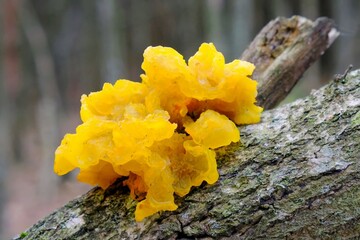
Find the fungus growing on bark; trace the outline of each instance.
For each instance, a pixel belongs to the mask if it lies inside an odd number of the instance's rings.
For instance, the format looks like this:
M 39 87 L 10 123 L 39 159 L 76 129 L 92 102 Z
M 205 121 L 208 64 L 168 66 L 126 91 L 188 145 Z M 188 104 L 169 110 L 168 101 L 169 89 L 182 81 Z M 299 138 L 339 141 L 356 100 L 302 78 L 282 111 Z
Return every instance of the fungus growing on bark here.
M 123 184 L 129 187 L 131 197 L 139 201 L 135 213 L 136 220 L 141 221 L 146 217 L 162 210 L 174 210 L 178 208 L 174 201 L 174 193 L 180 196 L 187 195 L 193 186 L 198 186 L 204 181 L 212 185 L 218 178 L 215 149 L 240 140 L 239 131 L 235 124 L 247 124 L 259 122 L 262 108 L 255 105 L 256 89 L 256 82 L 249 77 L 255 68 L 253 64 L 239 60 L 226 64 L 223 56 L 212 43 L 203 43 L 197 53 L 186 63 L 182 56 L 172 48 L 159 46 L 147 48 L 144 53 L 144 60 L 142 67 L 145 73 L 141 75 L 142 82 L 138 83 L 120 79 L 113 85 L 105 83 L 102 90 L 81 97 L 82 104 L 80 113 L 83 123 L 77 127 L 75 134 L 66 134 L 55 153 L 54 171 L 60 176 L 76 168 L 81 169 L 77 180 L 94 185 L 98 185 L 105 189 L 120 177 L 128 177 Z

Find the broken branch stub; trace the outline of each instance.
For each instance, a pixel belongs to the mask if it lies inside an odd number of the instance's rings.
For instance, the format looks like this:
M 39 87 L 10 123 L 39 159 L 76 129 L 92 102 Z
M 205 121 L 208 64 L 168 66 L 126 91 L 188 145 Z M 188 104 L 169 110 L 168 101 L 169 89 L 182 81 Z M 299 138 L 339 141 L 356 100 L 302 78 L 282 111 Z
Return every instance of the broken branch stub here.
M 285 98 L 303 74 L 329 47 L 340 33 L 334 28 L 334 22 L 326 17 L 322 17 L 312 21 L 300 16 L 294 16 L 290 18 L 284 18 L 280 17 L 270 22 L 262 29 L 242 55 L 241 59 L 254 63 L 256 67 L 252 77 L 258 81 L 258 96 L 257 100 L 258 104 L 266 109 L 270 109 L 276 106 L 279 102 Z

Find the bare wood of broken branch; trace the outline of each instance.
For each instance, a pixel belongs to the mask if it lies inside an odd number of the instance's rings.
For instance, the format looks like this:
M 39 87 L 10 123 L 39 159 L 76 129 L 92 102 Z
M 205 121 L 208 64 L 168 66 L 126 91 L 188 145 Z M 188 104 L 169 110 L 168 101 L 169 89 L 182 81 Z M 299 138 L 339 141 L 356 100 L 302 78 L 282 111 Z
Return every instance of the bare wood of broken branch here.
M 276 106 L 280 101 L 284 99 L 303 74 L 310 66 L 314 62 L 318 59 L 333 42 L 339 34 L 335 28 L 332 20 L 324 17 L 320 18 L 313 22 L 303 17 L 297 16 L 289 18 L 277 18 L 266 25 L 260 32 L 242 55 L 241 59 L 254 63 L 256 67 L 253 77 L 258 81 L 258 104 L 266 109 L 270 109 Z
M 115 238 L 138 239 L 166 239 L 208 237 L 217 238 L 227 236 L 249 236 L 254 233 L 261 234 L 267 231 L 270 235 L 278 221 L 281 236 L 285 236 L 294 228 L 282 227 L 290 224 L 281 209 L 272 207 L 275 203 L 285 209 L 294 209 L 289 219 L 298 217 L 300 233 L 304 223 L 302 215 L 295 215 L 306 210 L 303 204 L 318 196 L 322 196 L 323 192 L 315 193 L 308 191 L 308 195 L 304 195 L 305 186 L 316 186 L 315 190 L 331 186 L 332 179 L 318 180 L 316 173 L 304 169 L 313 167 L 301 163 L 303 154 L 312 155 L 314 143 L 297 148 L 301 141 L 297 139 L 303 127 L 300 123 L 310 124 L 317 121 L 305 121 L 310 115 L 313 119 L 320 109 L 312 111 L 314 106 L 323 106 L 325 100 L 319 96 L 320 104 L 314 96 L 311 101 L 286 106 L 273 111 L 265 111 L 262 123 L 245 127 L 242 131 L 244 147 L 236 145 L 232 151 L 224 149 L 225 153 L 218 152 L 220 180 L 216 184 L 197 188 L 184 198 L 178 198 L 180 208 L 174 212 L 166 212 L 148 219 L 141 223 L 136 223 L 133 216 L 134 204 L 129 198 L 120 179 L 106 190 L 95 188 L 81 197 L 70 202 L 65 206 L 42 220 L 26 231 L 26 239 L 50 238 L 55 239 L 94 239 Z M 267 109 L 275 106 L 290 90 L 304 72 L 329 46 L 337 35 L 331 20 L 322 18 L 312 22 L 299 16 L 288 19 L 279 18 L 271 22 L 263 29 L 244 53 L 242 59 L 253 62 L 257 67 L 253 77 L 259 81 L 259 104 Z M 351 163 L 344 162 L 334 170 L 345 173 L 335 179 L 343 185 L 351 174 L 344 171 Z M 294 129 L 289 128 L 289 112 L 298 107 L 303 109 L 293 123 Z M 269 179 L 280 181 L 282 176 L 276 174 L 287 173 L 288 187 L 282 183 L 274 187 Z M 357 138 L 358 133 L 352 129 L 359 128 L 354 125 L 345 133 L 354 135 L 346 140 Z M 290 193 L 301 200 L 296 205 L 286 197 Z M 352 116 L 358 106 L 351 106 L 348 116 Z M 321 127 L 313 128 L 319 131 L 328 125 L 319 121 Z M 318 141 L 319 132 L 313 132 L 313 141 Z M 278 149 L 277 143 L 279 139 L 285 147 Z M 328 161 L 324 155 L 322 164 L 333 171 L 324 161 Z M 324 109 L 332 113 L 327 104 Z M 332 119 L 319 115 L 319 119 Z M 340 125 L 331 123 L 332 128 Z M 293 145 L 298 151 L 291 151 Z M 353 143 L 345 142 L 344 147 Z M 300 115 L 309 111 L 309 115 Z M 270 136 L 276 136 L 276 142 Z M 310 213 L 308 219 L 314 219 Z M 280 236 L 277 232 L 271 236 Z M 320 222 L 316 218 L 314 224 Z M 355 88 L 349 85 L 348 89 Z M 352 81 L 353 85 L 359 83 Z M 337 92 L 332 90 L 327 93 Z M 302 171 L 305 176 L 300 176 Z M 318 94 L 323 94 L 324 90 Z

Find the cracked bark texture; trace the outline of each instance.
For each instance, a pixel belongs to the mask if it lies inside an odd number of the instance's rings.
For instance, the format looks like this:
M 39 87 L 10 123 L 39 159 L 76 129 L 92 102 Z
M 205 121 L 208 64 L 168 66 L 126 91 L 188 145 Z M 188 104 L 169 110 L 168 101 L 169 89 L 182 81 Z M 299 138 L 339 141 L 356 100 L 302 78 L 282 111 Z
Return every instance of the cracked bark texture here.
M 212 185 L 203 185 L 194 189 L 184 198 L 175 198 L 179 207 L 176 211 L 158 213 L 140 223 L 135 222 L 134 213 L 136 202 L 129 197 L 129 191 L 123 187 L 121 179 L 106 190 L 95 188 L 79 198 L 74 200 L 38 222 L 15 239 L 200 239 L 314 239 L 355 238 L 360 236 L 360 186 L 360 70 L 349 73 L 346 77 L 339 77 L 324 88 L 313 92 L 309 97 L 263 113 L 261 123 L 247 126 L 241 127 L 241 143 L 231 145 L 217 151 L 218 167 L 220 175 L 219 181 Z M 268 74 L 277 69 L 266 67 Z M 327 32 L 328 38 L 323 39 L 324 43 L 329 43 L 330 38 Z M 280 85 L 283 79 L 279 77 Z
M 314 92 L 308 97 L 278 108 L 264 112 L 261 123 L 241 127 L 241 143 L 217 150 L 220 179 L 214 185 L 205 185 L 195 188 L 186 197 L 175 199 L 180 208 L 173 212 L 165 212 L 154 215 L 139 223 L 134 221 L 134 213 L 136 202 L 130 199 L 128 192 L 122 185 L 120 180 L 105 191 L 99 188 L 95 188 L 81 197 L 72 201 L 36 224 L 24 233 L 24 239 L 190 239 L 195 238 L 222 239 L 316 239 L 353 238 L 360 237 L 360 69 L 349 73 L 345 78 L 341 78 Z
M 294 16 L 290 18 L 279 17 L 269 23 L 263 28 L 244 52 L 241 57 L 241 59 L 254 63 L 256 67 L 252 77 L 258 81 L 258 96 L 257 100 L 258 104 L 266 109 L 271 109 L 286 97 L 308 67 L 319 58 L 338 36 L 339 32 L 334 28 L 334 23 L 331 19 L 324 17 L 319 18 L 313 21 L 300 16 Z

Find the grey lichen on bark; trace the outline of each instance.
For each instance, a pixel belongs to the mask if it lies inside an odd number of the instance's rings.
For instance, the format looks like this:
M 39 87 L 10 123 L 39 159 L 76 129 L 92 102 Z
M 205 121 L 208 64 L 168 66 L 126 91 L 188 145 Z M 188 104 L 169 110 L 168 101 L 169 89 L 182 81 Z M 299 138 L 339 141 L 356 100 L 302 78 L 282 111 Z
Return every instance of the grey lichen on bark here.
M 339 79 L 314 92 L 308 97 L 272 110 L 264 112 L 260 123 L 241 127 L 241 142 L 218 150 L 217 154 L 220 179 L 214 184 L 193 188 L 189 195 L 175 199 L 180 208 L 173 212 L 163 212 L 152 216 L 139 223 L 134 221 L 134 212 L 136 204 L 130 197 L 120 180 L 106 190 L 95 188 L 81 197 L 70 202 L 66 205 L 37 223 L 23 234 L 23 239 L 187 239 L 191 238 L 280 239 L 312 239 L 319 238 L 324 239 L 360 237 L 360 180 L 360 69 L 349 73 L 345 78 Z
M 259 124 L 241 127 L 241 143 L 231 145 L 217 150 L 217 156 L 220 179 L 213 185 L 203 185 L 194 189 L 184 198 L 176 198 L 179 209 L 173 212 L 161 212 L 138 223 L 134 220 L 135 201 L 130 198 L 120 179 L 106 190 L 95 188 L 81 197 L 70 202 L 34 225 L 15 239 L 191 239 L 196 238 L 233 239 L 330 238 L 348 238 L 360 236 L 360 228 L 356 223 L 360 218 L 360 184 L 358 180 L 360 176 L 360 130 L 360 71 L 358 70 L 336 80 L 306 98 L 270 111 L 265 111 Z M 260 82 L 259 100 L 267 98 L 272 101 L 264 106 L 271 109 L 287 92 L 281 90 L 275 99 L 273 95 L 266 95 L 271 88 L 292 86 L 310 64 L 331 44 L 337 33 L 331 20 L 322 18 L 314 22 L 298 17 L 287 19 L 280 18 L 269 23 L 252 43 L 254 52 L 247 54 L 260 70 L 255 75 Z M 273 48 L 272 41 L 262 47 L 255 47 L 264 40 L 264 34 L 271 37 L 266 39 L 282 39 L 288 43 Z M 276 59 L 279 55 L 283 59 L 303 59 L 288 64 Z M 312 48 L 309 56 L 304 56 L 299 49 Z M 304 41 L 304 36 L 311 37 L 310 41 Z M 265 34 L 275 30 L 276 34 Z M 266 56 L 263 51 L 271 54 Z

